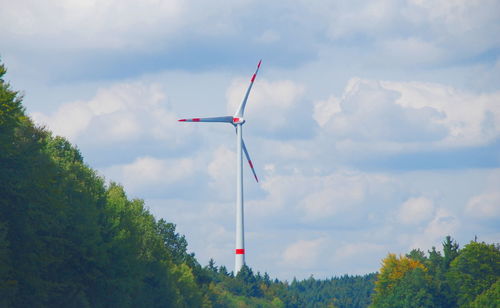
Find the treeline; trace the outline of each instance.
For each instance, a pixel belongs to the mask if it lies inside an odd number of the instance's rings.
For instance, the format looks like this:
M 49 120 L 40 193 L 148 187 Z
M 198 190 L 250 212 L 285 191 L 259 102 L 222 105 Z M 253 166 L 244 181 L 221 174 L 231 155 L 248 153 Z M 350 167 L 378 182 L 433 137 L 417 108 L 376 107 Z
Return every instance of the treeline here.
M 346 275 L 324 280 L 317 280 L 312 277 L 299 281 L 295 279 L 290 283 L 286 281 L 282 282 L 277 279 L 271 280 L 267 273 L 261 275 L 258 271 L 255 275 L 250 267 L 244 266 L 237 276 L 233 277 L 232 273 L 228 273 L 224 266 L 217 268 L 211 259 L 207 268 L 210 272 L 212 282 L 210 286 L 216 296 L 213 301 L 217 307 L 315 307 L 345 307 L 355 308 L 368 307 L 374 287 L 375 274 L 360 276 L 350 276 Z
M 375 282 L 375 290 L 371 307 L 460 307 L 483 308 L 500 308 L 500 246 L 496 244 L 489 244 L 482 242 L 472 241 L 460 250 L 459 245 L 448 236 L 443 243 L 443 253 L 433 248 L 426 254 L 419 249 L 415 249 L 403 257 L 390 254 L 382 261 L 382 266 Z

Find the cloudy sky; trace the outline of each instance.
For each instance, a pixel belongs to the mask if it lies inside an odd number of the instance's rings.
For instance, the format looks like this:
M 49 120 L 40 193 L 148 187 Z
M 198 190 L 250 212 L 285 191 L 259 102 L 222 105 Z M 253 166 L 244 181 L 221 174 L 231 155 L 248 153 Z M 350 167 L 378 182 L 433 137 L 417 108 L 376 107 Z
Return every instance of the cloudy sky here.
M 15 89 L 23 90 L 26 109 L 36 122 L 77 144 L 89 164 L 109 180 L 123 183 L 130 197 L 144 198 L 152 213 L 176 224 L 203 265 L 211 258 L 231 269 L 234 265 L 235 169 L 235 135 L 231 126 L 178 123 L 175 119 L 187 117 L 232 115 L 242 98 L 259 58 L 264 60 L 247 106 L 244 137 L 261 181 L 256 183 L 245 165 L 245 216 L 247 262 L 253 269 L 284 279 L 367 273 L 378 270 L 381 259 L 389 252 L 404 253 L 416 247 L 428 250 L 450 235 L 463 245 L 475 237 L 493 243 L 500 239 L 500 17 L 500 2 L 466 0 L 296 1 L 102 0 L 18 1 L 0 0 L 0 57 L 9 69 L 7 78 Z

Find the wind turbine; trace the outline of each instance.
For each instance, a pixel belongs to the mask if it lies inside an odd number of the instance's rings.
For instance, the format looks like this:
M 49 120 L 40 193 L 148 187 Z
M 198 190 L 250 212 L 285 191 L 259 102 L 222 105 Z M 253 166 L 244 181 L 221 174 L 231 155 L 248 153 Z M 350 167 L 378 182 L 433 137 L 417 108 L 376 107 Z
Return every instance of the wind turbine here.
M 260 60 L 257 66 L 257 68 L 250 81 L 250 84 L 241 103 L 234 116 L 227 116 L 202 118 L 179 119 L 180 122 L 213 122 L 230 123 L 236 128 L 237 140 L 237 163 L 236 167 L 237 171 L 236 178 L 236 238 L 235 261 L 235 275 L 240 271 L 245 262 L 244 233 L 244 215 L 243 202 L 242 151 L 244 152 L 256 181 L 258 182 L 258 179 L 250 157 L 242 137 L 242 127 L 245 122 L 244 116 L 244 112 L 248 97 L 260 67 L 262 60 Z

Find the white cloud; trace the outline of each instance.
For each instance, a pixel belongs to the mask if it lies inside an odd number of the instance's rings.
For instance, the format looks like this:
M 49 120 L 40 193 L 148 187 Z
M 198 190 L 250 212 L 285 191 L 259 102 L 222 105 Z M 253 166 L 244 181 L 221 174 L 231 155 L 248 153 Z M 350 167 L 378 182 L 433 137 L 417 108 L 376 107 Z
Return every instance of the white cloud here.
M 279 40 L 280 39 L 280 35 L 275 31 L 271 30 L 265 30 L 260 36 L 256 38 L 256 41 L 260 43 L 267 44 L 275 42 Z
M 354 206 L 363 201 L 366 195 L 367 185 L 367 178 L 365 175 L 345 174 L 333 174 L 328 176 L 308 178 L 306 181 L 313 185 L 315 189 L 311 189 L 305 197 L 300 201 L 299 206 L 304 214 L 304 219 L 310 221 L 326 219 L 340 212 L 345 212 L 350 210 Z
M 81 142 L 93 144 L 124 142 L 129 142 L 143 138 L 150 138 L 158 140 L 167 141 L 167 145 L 172 147 L 184 143 L 187 135 L 192 131 L 192 127 L 185 127 L 181 130 L 177 123 L 175 114 L 166 107 L 166 96 L 159 84 L 144 84 L 140 82 L 123 82 L 107 88 L 99 89 L 95 97 L 88 101 L 80 101 L 62 104 L 53 114 L 33 113 L 34 121 L 42 125 L 47 125 L 55 134 L 64 136 L 75 142 Z
M 436 121 L 444 116 L 434 108 L 426 107 L 417 108 L 402 106 L 396 103 L 400 95 L 397 91 L 385 89 L 379 82 L 359 79 L 352 79 L 348 85 L 340 103 L 341 112 L 333 113 L 325 127 L 332 133 L 344 139 L 350 139 L 360 141 L 385 141 L 403 143 L 426 141 L 440 140 L 446 132 L 444 127 Z
M 465 210 L 465 214 L 479 219 L 496 219 L 500 218 L 500 192 L 495 192 L 486 193 L 475 196 L 469 200 L 466 206 Z
M 476 94 L 456 89 L 452 87 L 437 84 L 413 82 L 382 82 L 383 87 L 387 89 L 397 91 L 400 95 L 396 103 L 404 107 L 417 108 L 423 108 L 427 107 L 432 108 L 446 115 L 435 122 L 445 126 L 448 130 L 448 133 L 441 143 L 446 146 L 469 146 L 482 145 L 492 141 L 500 136 L 500 127 L 494 123 L 500 123 L 500 92 L 495 92 L 487 94 Z
M 315 264 L 317 260 L 321 250 L 323 249 L 322 244 L 324 243 L 324 239 L 320 238 L 319 239 L 309 240 L 300 240 L 288 246 L 283 253 L 283 260 L 286 264 L 291 265 L 295 267 L 301 268 L 305 268 L 310 267 Z
M 46 3 L 27 0 L 23 1 L 9 2 L 8 7 L 0 12 L 0 23 L 6 29 L 10 29 L 3 34 L 11 41 L 23 41 L 29 45 L 31 40 L 35 45 L 38 40 L 50 41 L 50 44 L 38 44 L 38 48 L 63 50 L 92 49 L 113 49 L 130 48 L 134 49 L 147 47 L 151 48 L 151 42 L 162 35 L 171 34 L 182 25 L 182 15 L 186 9 L 182 2 L 177 0 L 159 1 L 116 1 L 112 0 L 98 1 L 74 1 L 68 0 Z
M 315 104 L 314 120 L 329 134 L 336 138 L 338 147 L 353 146 L 364 148 L 371 145 L 372 149 L 383 148 L 387 150 L 429 150 L 429 148 L 486 145 L 500 136 L 500 126 L 496 125 L 500 120 L 500 92 L 480 95 L 457 90 L 444 85 L 413 82 L 397 82 L 375 81 L 353 78 L 349 82 L 341 99 L 332 98 Z
M 56 68 L 58 75 L 68 67 L 77 70 L 97 60 L 102 67 L 110 62 L 116 64 L 117 58 L 123 57 L 124 61 L 136 61 L 137 57 L 164 59 L 171 65 L 179 55 L 195 62 L 201 61 L 234 63 L 235 55 L 263 54 L 279 65 L 301 64 L 314 58 L 326 48 L 347 49 L 347 54 L 336 59 L 336 63 L 323 63 L 322 65 L 337 67 L 344 62 L 357 62 L 366 68 L 377 66 L 382 71 L 389 67 L 401 69 L 405 64 L 420 68 L 422 64 L 454 65 L 458 62 L 474 61 L 494 52 L 500 45 L 500 41 L 495 34 L 500 30 L 498 15 L 499 5 L 496 0 L 478 1 L 398 1 L 391 0 L 363 2 L 300 1 L 292 4 L 280 2 L 272 5 L 260 0 L 232 1 L 212 1 L 208 4 L 198 0 L 183 1 L 175 0 L 148 0 L 139 2 L 131 0 L 75 1 L 67 0 L 45 3 L 29 0 L 3 2 L 4 9 L 0 13 L 0 25 L 4 30 L 0 35 L 8 56 L 22 64 L 22 53 L 33 55 L 32 50 L 38 50 L 38 59 L 44 59 L 53 74 Z M 164 62 L 153 69 L 166 68 Z M 22 69 L 29 71 L 30 63 Z M 37 44 L 40 40 L 51 44 Z
M 406 224 L 413 225 L 417 225 L 423 222 L 425 222 L 432 217 L 434 210 L 434 206 L 433 201 L 427 198 L 423 197 L 419 197 L 415 198 L 411 198 L 407 200 L 400 206 L 398 214 L 398 219 L 401 223 Z
M 460 220 L 450 211 L 443 208 L 438 208 L 434 217 L 428 224 L 425 228 L 422 233 L 415 235 L 411 248 L 421 248 L 419 249 L 428 248 L 433 246 L 439 248 L 442 241 L 447 235 L 452 235 L 456 233 L 460 225 Z
M 345 245 L 345 239 L 343 239 L 343 243 L 335 245 L 333 242 L 330 246 L 328 252 L 325 256 L 324 264 L 327 264 L 331 271 L 336 271 L 338 275 L 348 274 L 353 275 L 363 275 L 367 273 L 374 272 L 378 270 L 380 266 L 380 261 L 390 250 L 389 246 L 378 243 L 372 240 L 368 241 L 355 236 L 352 237 L 355 238 Z M 357 264 L 354 268 L 348 272 L 342 269 L 351 264 Z
M 307 126 L 310 119 L 310 107 L 301 100 L 305 90 L 304 86 L 289 80 L 272 81 L 268 81 L 264 79 L 257 79 L 253 87 L 248 100 L 245 111 L 245 116 L 252 124 L 252 131 L 262 134 L 292 137 L 310 129 Z M 227 104 L 227 111 L 231 116 L 236 111 L 240 104 L 249 85 L 249 79 L 240 79 L 234 81 L 226 92 Z
M 220 146 L 214 151 L 213 156 L 213 160 L 209 163 L 208 168 L 208 173 L 213 180 L 220 180 L 228 177 L 234 173 L 229 170 L 234 170 L 233 166 L 236 167 L 236 154 L 224 146 Z
M 333 41 L 343 40 L 368 39 L 376 46 L 382 46 L 381 50 L 374 48 L 375 55 L 372 60 L 387 63 L 393 62 L 394 55 L 401 62 L 405 62 L 411 65 L 424 62 L 439 63 L 446 52 L 446 58 L 465 58 L 500 46 L 500 39 L 493 35 L 500 30 L 500 24 L 497 13 L 500 7 L 497 1 L 453 1 L 419 0 L 402 1 L 384 0 L 385 1 L 352 3 L 354 2 L 337 3 L 328 7 L 319 7 L 324 12 L 316 12 L 316 16 L 324 16 L 328 25 L 328 34 Z M 391 50 L 387 48 L 392 45 L 395 49 Z M 413 51 L 410 46 L 416 47 Z
M 466 0 L 446 2 L 433 0 L 411 0 L 406 11 L 406 16 L 412 23 L 426 27 L 428 31 L 427 36 L 438 44 L 452 48 L 460 52 L 475 52 L 489 49 L 500 45 L 500 39 L 491 37 L 488 33 L 494 33 L 499 30 L 498 15 L 497 13 L 500 8 L 499 2 L 493 0 L 487 1 L 468 1 Z
M 380 43 L 381 53 L 392 60 L 394 63 L 405 64 L 409 66 L 416 66 L 424 64 L 435 63 L 439 61 L 443 61 L 446 57 L 448 51 L 440 48 L 437 46 L 423 39 L 415 37 L 404 37 L 402 38 L 389 39 Z
M 342 111 L 340 104 L 340 101 L 334 96 L 332 96 L 325 101 L 319 101 L 314 104 L 314 110 L 313 117 L 316 122 L 322 127 L 327 123 L 329 119 L 333 117 L 336 114 Z
M 293 200 L 298 195 L 304 194 L 305 187 L 296 184 L 302 182 L 301 177 L 290 177 L 279 175 L 270 175 L 261 180 L 260 185 L 267 195 L 264 199 L 256 200 L 249 200 L 246 202 L 249 214 L 259 217 L 264 217 L 286 211 L 290 213 L 291 209 L 289 206 L 294 204 L 291 201 L 288 205 L 288 201 Z
M 92 111 L 87 104 L 80 102 L 75 102 L 62 105 L 53 115 L 48 116 L 41 113 L 33 113 L 32 116 L 35 122 L 41 125 L 45 125 L 49 127 L 53 133 L 67 137 L 71 140 L 75 140 L 78 135 L 87 128 L 93 116 Z
M 265 139 L 261 141 L 262 148 L 266 150 L 265 156 L 272 157 L 275 162 L 280 161 L 282 165 L 285 161 L 289 161 L 291 160 L 295 161 L 300 160 L 300 161 L 304 160 L 305 161 L 313 159 L 314 155 L 313 151 L 305 147 L 300 143 L 296 143 L 288 141 L 276 140 L 267 140 Z
M 120 165 L 116 165 L 105 168 L 102 172 L 109 179 L 123 184 L 126 189 L 134 194 L 141 193 L 151 194 L 151 192 L 164 191 L 171 191 L 183 183 L 191 179 L 195 174 L 195 162 L 191 158 L 171 159 L 160 159 L 152 157 L 138 157 L 132 163 Z
M 236 173 L 236 153 L 224 146 L 220 146 L 213 152 L 212 159 L 207 168 L 208 174 L 212 181 L 208 184 L 212 189 L 216 189 L 219 193 L 219 196 L 224 200 L 230 199 L 231 201 L 234 197 L 235 184 L 234 184 Z
M 358 259 L 362 259 L 363 256 L 369 255 L 380 254 L 380 252 L 385 252 L 387 248 L 385 246 L 378 244 L 366 242 L 360 242 L 356 243 L 351 243 L 340 246 L 335 248 L 334 260 L 339 261 L 350 261 Z
M 360 4 L 338 4 L 331 7 L 329 12 L 333 14 L 329 20 L 329 36 L 333 39 L 337 39 L 348 38 L 360 33 L 372 36 L 379 36 L 391 31 L 390 28 L 397 18 L 398 10 L 400 6 L 393 1 L 378 1 Z
M 268 173 L 261 183 L 261 187 L 266 194 L 264 198 L 247 202 L 250 215 L 263 219 L 272 215 L 281 215 L 295 221 L 304 223 L 323 222 L 331 221 L 333 217 L 338 221 L 345 219 L 355 219 L 361 215 L 363 219 L 367 217 L 369 211 L 364 210 L 364 214 L 359 214 L 369 198 L 385 198 L 386 192 L 391 190 L 394 184 L 389 176 L 378 174 L 372 174 L 354 171 L 336 171 L 330 174 L 323 175 L 305 174 L 298 170 L 290 174 L 282 174 Z

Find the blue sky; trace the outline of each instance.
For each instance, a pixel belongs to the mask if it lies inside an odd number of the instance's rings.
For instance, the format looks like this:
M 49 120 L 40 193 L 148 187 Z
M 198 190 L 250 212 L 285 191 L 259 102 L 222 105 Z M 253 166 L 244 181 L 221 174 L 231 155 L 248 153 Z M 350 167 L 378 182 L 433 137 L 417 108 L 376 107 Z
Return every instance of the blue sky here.
M 77 144 L 89 164 L 107 179 L 122 183 L 131 197 L 142 197 L 155 215 L 176 223 L 203 265 L 211 258 L 231 269 L 234 261 L 235 137 L 231 127 L 223 125 L 191 125 L 175 121 L 182 117 L 232 115 L 241 100 L 259 58 L 264 60 L 247 105 L 244 137 L 261 181 L 255 184 L 249 170 L 245 170 L 246 262 L 256 270 L 284 279 L 367 273 L 378 270 L 381 259 L 389 252 L 404 253 L 415 247 L 428 250 L 450 235 L 463 245 L 476 236 L 481 240 L 497 243 L 500 236 L 500 34 L 500 3 L 496 1 L 280 1 L 159 1 L 108 0 L 104 1 L 3 1 L 0 13 L 0 56 L 9 69 L 7 78 L 15 88 L 23 91 L 26 110 L 39 123 Z

